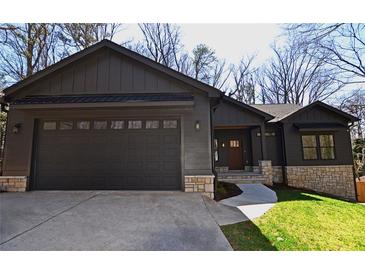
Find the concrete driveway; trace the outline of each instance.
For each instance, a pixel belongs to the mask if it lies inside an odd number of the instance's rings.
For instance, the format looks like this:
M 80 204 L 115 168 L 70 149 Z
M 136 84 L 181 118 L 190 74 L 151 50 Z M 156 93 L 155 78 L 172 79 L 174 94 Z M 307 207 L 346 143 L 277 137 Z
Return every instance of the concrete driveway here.
M 231 250 L 231 247 L 221 231 L 217 223 L 208 209 L 205 201 L 200 194 L 176 192 L 145 192 L 69 191 L 65 192 L 53 191 L 40 191 L 36 192 L 16 193 L 0 193 L 0 250 Z

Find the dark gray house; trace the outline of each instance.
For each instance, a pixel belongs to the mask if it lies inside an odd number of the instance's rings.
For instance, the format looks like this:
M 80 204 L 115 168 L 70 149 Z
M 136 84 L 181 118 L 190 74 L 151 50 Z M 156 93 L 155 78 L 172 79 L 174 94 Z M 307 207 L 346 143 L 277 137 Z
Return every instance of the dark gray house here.
M 267 184 L 280 183 L 354 199 L 356 195 L 354 187 L 353 166 L 349 128 L 357 118 L 318 101 L 303 108 L 296 105 L 246 105 L 228 97 L 218 90 L 175 71 L 109 41 L 104 40 L 45 69 L 5 90 L 4 101 L 10 104 L 4 154 L 3 173 L 0 182 L 1 187 L 9 191 L 42 190 L 80 190 L 99 189 L 142 190 L 179 190 L 189 192 L 201 192 L 213 199 L 215 179 L 249 182 L 261 181 Z

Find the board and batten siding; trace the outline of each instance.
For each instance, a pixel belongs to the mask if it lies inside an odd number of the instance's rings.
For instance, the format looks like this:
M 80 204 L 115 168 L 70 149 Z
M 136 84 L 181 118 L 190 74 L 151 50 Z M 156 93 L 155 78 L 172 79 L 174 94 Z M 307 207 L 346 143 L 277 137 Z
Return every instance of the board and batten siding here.
M 247 125 L 258 125 L 263 122 L 263 118 L 254 113 L 236 105 L 232 103 L 224 101 L 221 101 L 214 113 L 214 126 L 224 126 Z
M 87 117 L 93 118 L 112 117 L 139 117 L 143 119 L 155 117 L 161 118 L 168 117 L 176 117 L 181 119 L 182 165 L 182 175 L 212 175 L 210 124 L 210 100 L 207 92 L 197 89 L 178 80 L 153 69 L 146 65 L 133 60 L 108 48 L 103 48 L 50 74 L 19 90 L 14 97 L 19 98 L 30 95 L 114 94 L 123 93 L 141 93 L 184 92 L 194 95 L 194 103 L 192 107 L 184 108 L 163 106 L 150 108 L 146 107 L 124 108 L 109 107 L 84 109 L 83 108 L 47 109 L 19 110 L 10 105 L 4 159 L 4 175 L 12 176 L 14 175 L 29 176 L 31 172 L 34 129 L 34 120 L 41 119 Z M 19 133 L 15 135 L 12 131 L 13 126 L 18 123 L 22 125 Z M 200 124 L 200 130 L 195 130 L 195 125 L 198 120 Z
M 18 96 L 20 97 L 28 95 L 61 95 L 84 94 L 106 94 L 124 93 L 175 92 L 183 92 L 191 87 L 181 82 L 151 68 L 145 65 L 113 51 L 112 49 L 102 48 L 97 51 L 54 72 L 42 79 L 19 91 Z
M 347 120 L 335 113 L 327 110 L 319 106 L 298 114 L 294 116 L 286 121 L 283 126 L 285 136 L 286 154 L 287 166 L 294 166 L 337 165 L 351 165 L 353 164 L 350 135 L 347 126 Z M 301 133 L 294 125 L 294 123 L 339 123 L 344 125 L 344 128 L 339 128 L 334 131 L 328 131 L 328 133 L 334 134 L 335 151 L 336 157 L 334 160 L 303 160 L 303 156 L 301 140 Z M 326 131 L 321 131 L 317 134 L 321 132 L 326 133 Z

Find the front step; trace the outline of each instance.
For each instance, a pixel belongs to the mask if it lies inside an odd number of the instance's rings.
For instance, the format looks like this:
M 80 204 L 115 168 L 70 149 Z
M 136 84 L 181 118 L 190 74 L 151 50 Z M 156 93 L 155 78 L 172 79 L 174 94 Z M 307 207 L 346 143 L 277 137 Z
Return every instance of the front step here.
M 233 183 L 241 183 L 245 184 L 256 183 L 265 183 L 265 176 L 259 173 L 231 173 L 227 172 L 229 173 L 222 173 L 218 174 L 218 178 L 217 176 L 218 181 Z

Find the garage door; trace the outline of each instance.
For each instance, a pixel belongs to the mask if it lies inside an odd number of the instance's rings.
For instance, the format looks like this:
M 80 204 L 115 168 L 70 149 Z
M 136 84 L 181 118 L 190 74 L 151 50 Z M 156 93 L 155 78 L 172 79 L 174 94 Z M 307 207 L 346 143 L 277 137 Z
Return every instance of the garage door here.
M 38 122 L 36 153 L 34 169 L 33 189 L 44 190 L 91 190 L 95 189 L 116 190 L 176 190 L 181 189 L 180 144 L 180 129 L 179 120 L 175 119 L 66 119 L 62 120 L 42 120 Z

